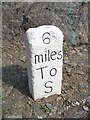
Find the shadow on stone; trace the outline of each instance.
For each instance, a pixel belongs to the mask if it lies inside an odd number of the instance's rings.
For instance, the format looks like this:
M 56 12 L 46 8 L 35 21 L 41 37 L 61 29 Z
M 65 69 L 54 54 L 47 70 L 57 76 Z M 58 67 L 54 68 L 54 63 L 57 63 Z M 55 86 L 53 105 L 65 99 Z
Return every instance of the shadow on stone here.
M 27 69 L 22 67 L 18 65 L 13 65 L 11 66 L 7 66 L 2 68 L 2 82 L 3 82 L 9 86 L 13 86 L 13 88 L 17 89 L 17 90 L 26 96 L 28 96 L 32 98 L 32 97 L 29 91 L 28 82 Z

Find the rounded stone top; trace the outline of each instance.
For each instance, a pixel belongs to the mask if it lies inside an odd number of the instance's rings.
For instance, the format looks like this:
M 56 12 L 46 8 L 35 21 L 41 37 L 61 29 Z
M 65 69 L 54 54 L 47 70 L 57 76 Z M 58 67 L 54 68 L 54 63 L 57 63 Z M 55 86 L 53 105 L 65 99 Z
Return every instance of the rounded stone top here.
M 44 26 L 40 26 L 35 28 L 29 28 L 26 32 L 26 38 L 28 39 L 29 43 L 36 46 L 39 45 L 44 45 L 59 44 L 59 43 L 62 44 L 63 42 L 63 37 L 64 37 L 62 32 L 58 27 L 51 25 L 42 25 Z

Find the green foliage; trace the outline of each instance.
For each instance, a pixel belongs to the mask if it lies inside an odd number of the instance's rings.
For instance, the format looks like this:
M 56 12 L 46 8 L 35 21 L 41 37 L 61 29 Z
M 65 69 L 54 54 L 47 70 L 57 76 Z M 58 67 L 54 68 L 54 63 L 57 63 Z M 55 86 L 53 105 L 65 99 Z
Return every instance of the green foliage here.
M 2 2 L 2 1 L 3 0 L 0 0 L 0 6 Z
M 1 112 L 4 114 L 8 113 L 8 109 L 3 109 L 3 107 L 0 111 Z
M 63 50 L 64 48 L 64 52 L 68 52 L 69 50 L 68 46 L 64 45 Z
M 4 96 L 0 95 L 0 100 L 4 100 Z
M 75 43 L 75 33 L 76 32 L 72 31 L 72 35 L 71 38 L 72 36 L 71 40 L 73 46 Z
M 72 5 L 69 5 L 67 10 L 67 14 L 70 19 L 69 20 L 72 30 L 71 33 L 71 41 L 72 45 L 75 45 L 75 33 L 73 29 L 73 25 L 72 27 L 73 23 L 74 19 L 73 20 L 74 16 Z
M 50 111 L 50 110 L 44 103 L 43 105 L 42 103 L 41 108 L 45 110 L 46 113 L 49 113 Z

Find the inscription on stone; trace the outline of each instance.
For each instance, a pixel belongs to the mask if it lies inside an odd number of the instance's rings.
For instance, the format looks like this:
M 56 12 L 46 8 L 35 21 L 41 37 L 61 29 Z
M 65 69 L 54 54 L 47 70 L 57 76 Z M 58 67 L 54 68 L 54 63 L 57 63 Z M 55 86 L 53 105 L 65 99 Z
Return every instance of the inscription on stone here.
M 30 93 L 31 93 L 34 99 L 34 100 L 39 99 L 43 97 L 47 97 L 54 94 L 61 94 L 61 88 L 62 78 L 62 74 L 63 56 L 63 34 L 61 30 L 55 26 L 51 25 L 46 25 L 35 28 L 31 28 L 26 31 L 26 37 L 25 42 L 26 46 L 27 58 L 27 65 L 28 75 L 29 81 L 28 79 Z

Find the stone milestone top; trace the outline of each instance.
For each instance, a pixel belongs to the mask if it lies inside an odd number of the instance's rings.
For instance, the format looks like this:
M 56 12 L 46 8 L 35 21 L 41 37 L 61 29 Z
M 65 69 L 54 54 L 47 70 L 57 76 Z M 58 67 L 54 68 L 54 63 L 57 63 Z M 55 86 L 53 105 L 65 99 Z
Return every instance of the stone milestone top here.
M 61 30 L 57 27 L 52 25 L 42 25 L 44 26 L 40 26 L 35 28 L 29 28 L 26 32 L 27 39 L 28 39 L 30 44 L 37 46 L 38 45 L 44 45 L 57 44 L 57 42 L 61 44 L 62 43 L 61 40 L 63 40 L 63 34 Z
M 30 93 L 31 93 L 34 99 L 34 100 L 39 99 L 43 97 L 47 97 L 54 94 L 61 94 L 61 88 L 62 74 L 63 56 L 63 35 L 62 31 L 58 28 L 52 25 L 45 25 L 35 28 L 31 28 L 26 31 L 26 41 L 25 39 L 26 46 L 27 58 L 27 62 L 28 78 L 29 78 L 28 80 Z

